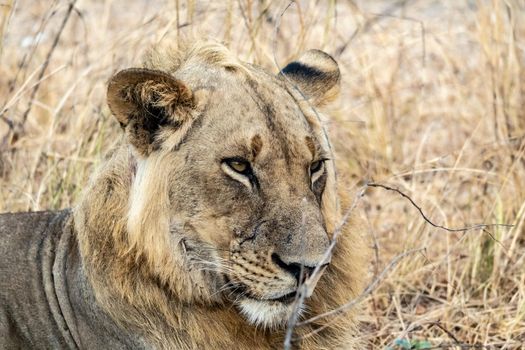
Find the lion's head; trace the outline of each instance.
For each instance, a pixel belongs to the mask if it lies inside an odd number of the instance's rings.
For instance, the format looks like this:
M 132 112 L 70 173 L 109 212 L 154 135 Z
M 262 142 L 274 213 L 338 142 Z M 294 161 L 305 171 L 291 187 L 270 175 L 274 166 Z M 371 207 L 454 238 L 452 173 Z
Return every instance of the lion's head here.
M 127 143 L 108 163 L 84 201 L 84 213 L 76 218 L 83 227 L 107 225 L 113 237 L 91 238 L 84 248 L 84 254 L 92 257 L 96 239 L 100 245 L 96 258 L 87 258 L 105 269 L 104 248 L 127 262 L 107 271 L 115 281 L 132 271 L 141 270 L 141 279 L 150 278 L 150 283 L 137 286 L 139 277 L 121 284 L 116 290 L 130 294 L 122 284 L 129 283 L 136 294 L 159 287 L 183 304 L 200 305 L 233 303 L 250 323 L 269 328 L 284 325 L 289 318 L 299 283 L 310 278 L 311 271 L 318 266 L 323 270 L 332 258 L 326 254 L 336 216 L 335 175 L 328 142 L 315 107 L 329 101 L 337 93 L 340 76 L 337 63 L 328 54 L 315 50 L 306 52 L 299 60 L 289 63 L 276 76 L 237 60 L 222 46 L 212 43 L 196 44 L 182 52 L 166 49 L 154 50 L 147 56 L 145 67 L 123 70 L 110 79 L 108 89 L 108 105 L 125 132 Z M 89 212 L 104 212 L 95 219 Z

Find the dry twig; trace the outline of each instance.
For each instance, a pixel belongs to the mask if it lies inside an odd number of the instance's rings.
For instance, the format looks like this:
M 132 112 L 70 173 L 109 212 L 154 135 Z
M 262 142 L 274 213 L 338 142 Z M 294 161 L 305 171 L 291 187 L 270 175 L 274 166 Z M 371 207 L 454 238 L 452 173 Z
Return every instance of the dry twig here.
M 28 116 L 31 110 L 37 93 L 40 87 L 40 83 L 51 60 L 53 54 L 59 42 L 61 36 L 67 23 L 74 8 L 77 0 L 72 0 L 69 4 L 60 26 L 51 46 L 47 54 L 39 74 L 37 78 L 37 83 L 34 87 L 31 93 L 27 108 L 23 114 L 19 127 L 23 129 Z

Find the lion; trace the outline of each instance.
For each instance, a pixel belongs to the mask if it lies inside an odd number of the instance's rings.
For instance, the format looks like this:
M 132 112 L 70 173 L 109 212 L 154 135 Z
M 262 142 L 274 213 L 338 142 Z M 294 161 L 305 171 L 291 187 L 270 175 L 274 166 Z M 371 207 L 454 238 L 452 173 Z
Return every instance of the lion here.
M 317 109 L 335 99 L 340 82 L 340 71 L 334 58 L 320 50 L 310 50 L 281 69 L 277 76 L 238 59 L 219 43 L 204 41 L 181 47 L 160 44 L 148 52 L 141 68 L 122 69 L 109 80 L 107 94 L 109 108 L 123 130 L 122 142 L 108 154 L 74 208 L 56 212 L 5 214 L 0 216 L 1 305 L 0 322 L 2 348 L 170 349 L 282 349 L 291 320 L 298 315 L 291 339 L 292 348 L 310 349 L 359 348 L 357 308 L 333 316 L 302 322 L 353 300 L 361 293 L 366 269 L 366 250 L 358 217 L 353 214 L 342 228 L 344 200 L 338 197 L 334 158 Z M 329 248 L 337 230 L 341 230 L 333 250 Z M 307 282 L 309 289 L 299 289 Z

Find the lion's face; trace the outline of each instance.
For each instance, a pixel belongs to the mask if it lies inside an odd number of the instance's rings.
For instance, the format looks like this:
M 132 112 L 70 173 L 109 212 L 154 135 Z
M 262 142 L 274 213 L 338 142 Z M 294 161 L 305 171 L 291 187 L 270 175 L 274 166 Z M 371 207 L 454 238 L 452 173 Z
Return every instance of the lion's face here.
M 284 324 L 290 315 L 299 283 L 308 279 L 314 267 L 329 264 L 329 257 L 325 256 L 329 243 L 323 210 L 324 193 L 332 176 L 328 160 L 329 154 L 314 112 L 304 98 L 315 104 L 338 83 L 339 76 L 336 63 L 326 54 L 314 50 L 282 70 L 286 78 L 271 75 L 250 66 L 226 67 L 205 62 L 181 67 L 171 74 L 152 70 L 126 70 L 116 75 L 109 84 L 108 98 L 111 109 L 124 128 L 138 156 L 136 173 L 131 193 L 128 227 L 131 238 L 144 245 L 152 257 L 167 264 L 158 271 L 168 274 L 166 266 L 175 265 L 187 274 L 186 286 L 175 286 L 180 289 L 194 288 L 212 300 L 222 297 L 233 302 L 251 323 L 272 326 Z M 165 238 L 167 249 L 160 249 L 154 242 Z M 303 95 L 290 86 L 291 81 L 302 89 Z M 145 216 L 152 220 L 151 225 L 145 225 Z

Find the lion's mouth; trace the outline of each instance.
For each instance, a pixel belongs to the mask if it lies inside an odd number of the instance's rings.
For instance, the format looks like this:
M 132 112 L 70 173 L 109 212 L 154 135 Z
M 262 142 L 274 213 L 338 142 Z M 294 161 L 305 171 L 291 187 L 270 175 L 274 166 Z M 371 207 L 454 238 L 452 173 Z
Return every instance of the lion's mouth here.
M 294 292 L 289 293 L 277 298 L 273 299 L 269 299 L 269 300 L 274 301 L 276 301 L 284 303 L 290 303 L 294 301 L 295 301 L 297 293 L 296 291 L 292 291 Z
M 238 297 L 243 297 L 248 299 L 255 300 L 261 302 L 276 302 L 286 304 L 291 304 L 295 300 L 297 293 L 296 291 L 289 292 L 278 297 L 270 298 L 259 297 L 253 294 L 246 285 L 242 284 L 237 284 L 234 289 L 233 294 Z
M 267 328 L 275 328 L 284 326 L 293 312 L 297 312 L 300 314 L 302 311 L 302 307 L 296 310 L 294 302 L 296 296 L 296 292 L 292 292 L 275 298 L 254 298 L 251 296 L 245 296 L 238 299 L 235 303 L 238 309 L 248 322 L 255 325 L 261 325 Z
M 245 296 L 251 299 L 254 299 L 259 301 L 274 302 L 278 302 L 287 304 L 291 303 L 295 300 L 297 292 L 293 291 L 294 292 L 291 292 L 276 298 L 259 298 L 246 294 Z

